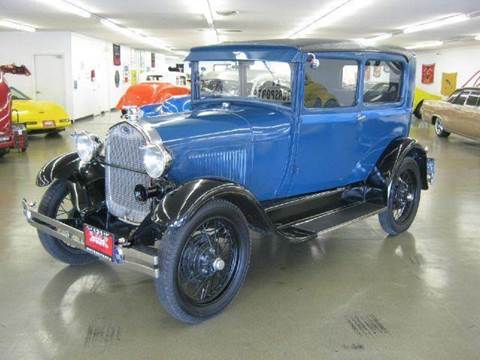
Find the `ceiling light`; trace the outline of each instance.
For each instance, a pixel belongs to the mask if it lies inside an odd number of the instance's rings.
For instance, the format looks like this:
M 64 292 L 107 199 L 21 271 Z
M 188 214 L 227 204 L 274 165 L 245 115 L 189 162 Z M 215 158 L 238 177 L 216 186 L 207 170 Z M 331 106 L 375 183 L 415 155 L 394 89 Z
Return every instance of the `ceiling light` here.
M 378 42 L 391 38 L 394 35 L 391 33 L 386 33 L 374 37 L 368 38 L 364 38 L 356 39 L 354 40 L 365 46 L 370 46 L 374 45 Z
M 419 49 L 424 48 L 437 47 L 442 46 L 444 42 L 442 41 L 427 41 L 429 42 L 425 42 L 414 44 L 415 45 L 406 46 L 406 49 L 412 50 L 413 49 Z
M 213 14 L 211 6 L 209 0 L 204 0 L 204 2 L 203 13 L 206 20 L 209 25 L 210 26 L 214 26 Z
M 34 32 L 36 31 L 35 27 L 23 23 L 19 23 L 19 22 L 7 19 L 4 19 L 0 20 L 0 26 L 18 30 L 30 32 Z
M 212 28 L 205 31 L 204 39 L 205 37 L 205 42 L 208 44 L 215 44 L 220 42 L 219 36 L 216 30 Z
M 61 0 L 36 0 L 44 4 L 55 8 L 58 10 L 69 13 L 74 14 L 81 17 L 88 18 L 92 16 L 92 14 L 88 11 L 70 2 Z
M 480 34 L 476 36 L 475 39 L 476 40 L 480 41 Z
M 327 26 L 343 18 L 351 15 L 360 9 L 370 4 L 372 0 L 336 0 L 331 2 L 325 7 L 314 17 L 299 26 L 286 35 L 287 38 L 297 38 L 304 35 L 315 27 Z
M 403 31 L 405 34 L 417 32 L 446 26 L 459 23 L 470 20 L 469 16 L 465 14 L 458 14 L 455 15 L 436 20 L 431 21 L 413 25 L 406 27 Z

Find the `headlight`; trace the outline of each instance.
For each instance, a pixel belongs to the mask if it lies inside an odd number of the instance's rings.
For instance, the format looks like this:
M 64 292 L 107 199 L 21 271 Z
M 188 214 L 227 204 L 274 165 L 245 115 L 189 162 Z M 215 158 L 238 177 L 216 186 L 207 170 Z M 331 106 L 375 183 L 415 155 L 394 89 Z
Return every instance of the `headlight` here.
M 96 135 L 90 134 L 86 132 L 82 132 L 80 133 L 76 133 L 73 135 L 75 147 L 80 159 L 82 163 L 86 163 L 93 159 L 97 155 L 102 151 L 103 144 Z
M 144 152 L 143 157 L 143 163 L 146 171 L 148 175 L 152 178 L 156 179 L 162 176 L 165 171 L 169 165 L 171 161 L 171 157 L 169 153 L 160 145 L 148 145 L 142 148 Z

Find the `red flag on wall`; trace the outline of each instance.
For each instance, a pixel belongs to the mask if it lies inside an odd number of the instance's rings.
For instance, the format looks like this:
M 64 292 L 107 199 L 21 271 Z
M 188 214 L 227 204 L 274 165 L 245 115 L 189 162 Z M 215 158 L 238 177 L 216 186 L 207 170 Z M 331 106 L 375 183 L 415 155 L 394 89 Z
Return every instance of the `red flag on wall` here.
M 426 64 L 422 65 L 422 83 L 425 84 L 432 84 L 434 81 L 435 64 L 425 65 Z

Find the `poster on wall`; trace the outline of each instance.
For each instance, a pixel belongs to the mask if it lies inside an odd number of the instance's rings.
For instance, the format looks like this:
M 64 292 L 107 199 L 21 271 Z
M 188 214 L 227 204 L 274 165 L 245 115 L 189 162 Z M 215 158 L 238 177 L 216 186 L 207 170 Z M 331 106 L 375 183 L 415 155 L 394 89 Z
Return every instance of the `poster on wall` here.
M 441 94 L 447 96 L 449 96 L 456 90 L 457 86 L 457 73 L 442 73 L 442 79 Z
M 435 64 L 431 64 L 427 65 L 423 64 L 422 67 L 422 83 L 425 84 L 432 84 L 434 81 Z
M 116 66 L 120 66 L 121 64 L 121 50 L 120 45 L 114 44 L 113 45 L 113 64 Z
M 118 70 L 116 70 L 115 73 L 114 77 L 115 87 L 118 88 L 120 84 L 120 74 Z
M 131 84 L 133 85 L 137 84 L 137 70 L 131 70 Z
M 155 57 L 155 53 L 151 53 L 151 68 L 155 68 L 155 59 L 156 61 Z
M 124 82 L 127 83 L 129 82 L 129 69 L 128 65 L 125 65 L 123 70 L 123 74 Z

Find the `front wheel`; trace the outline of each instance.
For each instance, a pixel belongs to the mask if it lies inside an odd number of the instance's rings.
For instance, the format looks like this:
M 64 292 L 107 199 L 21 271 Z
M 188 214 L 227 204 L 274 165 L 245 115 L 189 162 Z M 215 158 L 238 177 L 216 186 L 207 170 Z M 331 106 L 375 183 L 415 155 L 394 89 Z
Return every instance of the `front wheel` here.
M 379 214 L 379 220 L 384 231 L 391 235 L 397 235 L 407 230 L 411 225 L 416 215 L 420 200 L 421 188 L 420 171 L 417 163 L 412 157 L 408 157 L 403 160 L 391 184 L 387 204 L 387 209 Z
M 451 134 L 449 132 L 445 131 L 443 123 L 441 119 L 437 118 L 438 119 L 435 119 L 434 127 L 436 135 L 439 137 L 447 137 Z
M 230 202 L 222 200 L 214 200 L 206 204 L 184 224 L 177 228 L 169 228 L 162 238 L 159 252 L 160 262 L 160 276 L 156 281 L 156 290 L 160 301 L 169 314 L 180 321 L 193 324 L 207 319 L 221 312 L 233 299 L 239 291 L 244 281 L 250 263 L 251 245 L 247 222 L 242 212 Z
M 75 226 L 77 214 L 72 202 L 70 193 L 68 189 L 65 181 L 57 180 L 49 186 L 39 205 L 39 213 L 67 224 L 71 226 Z M 58 260 L 71 265 L 85 265 L 96 261 L 96 257 L 92 256 L 81 249 L 72 247 L 62 241 L 38 230 L 38 235 L 43 246 L 50 255 Z

